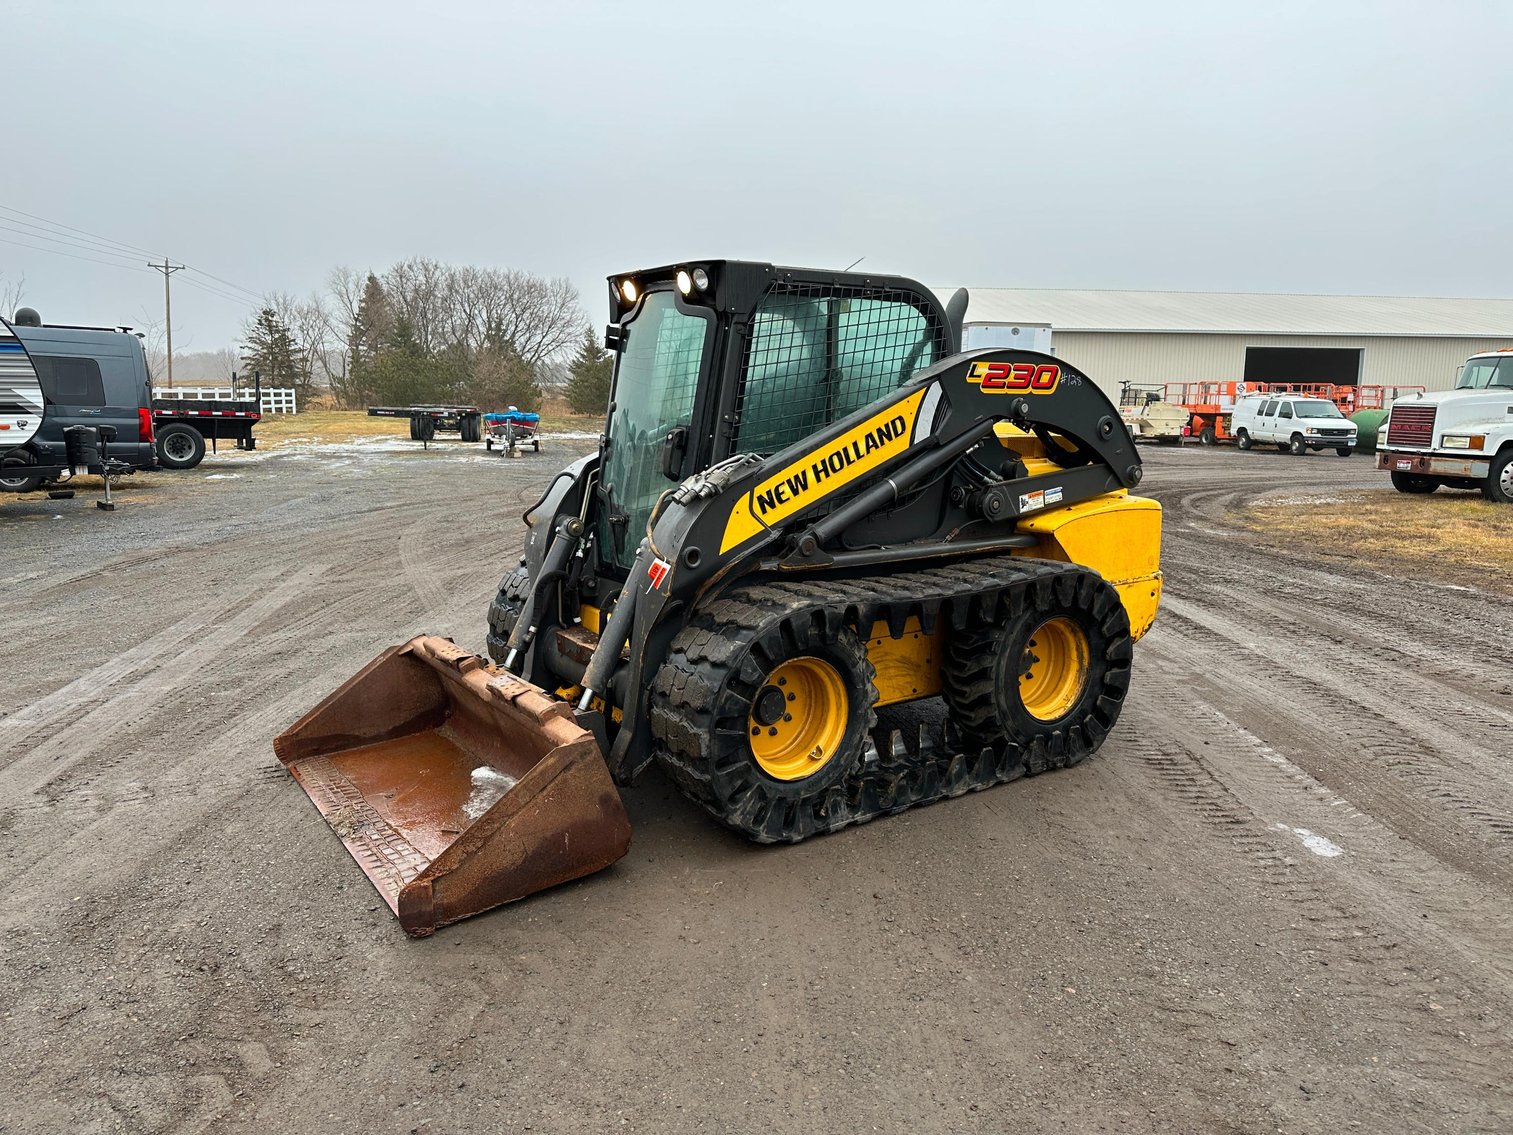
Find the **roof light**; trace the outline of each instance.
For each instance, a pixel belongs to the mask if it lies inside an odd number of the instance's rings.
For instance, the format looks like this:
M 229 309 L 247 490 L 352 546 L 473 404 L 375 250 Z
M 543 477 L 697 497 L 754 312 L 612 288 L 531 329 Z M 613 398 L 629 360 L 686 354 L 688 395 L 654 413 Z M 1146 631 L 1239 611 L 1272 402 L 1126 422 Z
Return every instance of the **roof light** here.
M 677 273 L 675 279 L 677 288 L 684 297 L 691 295 L 693 287 L 693 281 L 690 274 L 687 270 L 681 269 Z
M 620 283 L 619 290 L 622 297 L 627 304 L 634 304 L 639 296 L 639 290 L 634 280 L 630 278 L 625 278 Z
M 692 275 L 692 280 L 694 285 L 700 292 L 704 292 L 708 290 L 710 286 L 710 280 L 708 272 L 703 267 L 698 267 L 693 270 Z

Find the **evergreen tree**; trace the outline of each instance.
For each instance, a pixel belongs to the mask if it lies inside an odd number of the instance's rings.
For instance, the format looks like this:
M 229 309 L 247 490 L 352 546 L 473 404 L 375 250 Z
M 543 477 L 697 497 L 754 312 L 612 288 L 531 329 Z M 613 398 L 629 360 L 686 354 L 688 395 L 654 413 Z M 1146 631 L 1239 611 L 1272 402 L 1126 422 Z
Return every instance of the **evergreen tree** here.
M 514 406 L 523 411 L 532 412 L 539 411 L 542 400 L 542 392 L 536 380 L 534 368 L 511 343 L 507 342 L 502 352 L 503 363 L 502 402 L 505 407 Z
M 602 348 L 591 325 L 585 329 L 578 351 L 568 366 L 569 378 L 565 393 L 570 408 L 573 413 L 599 415 L 605 414 L 609 401 L 614 357 Z
M 377 372 L 379 356 L 395 332 L 395 319 L 391 305 L 380 281 L 374 274 L 369 272 L 347 338 L 347 372 L 341 385 L 344 400 L 356 405 L 377 404 L 382 401 L 375 393 L 375 383 L 387 380 L 387 376 L 381 379 Z
M 472 401 L 486 409 L 501 410 L 512 405 L 523 411 L 537 411 L 541 405 L 542 393 L 536 378 L 535 370 L 506 335 L 501 325 L 495 323 L 488 331 L 483 346 L 473 362 L 471 374 L 464 388 Z
M 413 405 L 446 401 L 449 391 L 442 389 L 440 370 L 435 361 L 427 357 L 416 337 L 412 324 L 403 315 L 395 318 L 375 352 L 364 363 L 364 384 L 372 403 L 387 405 Z
M 244 329 L 246 370 L 261 372 L 263 385 L 272 386 L 296 386 L 306 373 L 304 349 L 297 344 L 289 328 L 271 307 L 263 307 Z

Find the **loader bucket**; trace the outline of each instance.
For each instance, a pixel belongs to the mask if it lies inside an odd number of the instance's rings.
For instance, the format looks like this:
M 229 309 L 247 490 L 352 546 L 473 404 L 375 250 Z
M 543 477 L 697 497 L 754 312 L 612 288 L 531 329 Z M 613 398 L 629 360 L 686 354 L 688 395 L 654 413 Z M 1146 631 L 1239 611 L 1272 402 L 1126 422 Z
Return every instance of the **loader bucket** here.
M 275 750 L 411 935 L 428 936 L 440 926 L 606 868 L 629 850 L 630 824 L 594 737 L 576 723 L 569 707 L 526 680 L 496 670 L 443 637 L 422 636 L 386 651 L 273 741 Z

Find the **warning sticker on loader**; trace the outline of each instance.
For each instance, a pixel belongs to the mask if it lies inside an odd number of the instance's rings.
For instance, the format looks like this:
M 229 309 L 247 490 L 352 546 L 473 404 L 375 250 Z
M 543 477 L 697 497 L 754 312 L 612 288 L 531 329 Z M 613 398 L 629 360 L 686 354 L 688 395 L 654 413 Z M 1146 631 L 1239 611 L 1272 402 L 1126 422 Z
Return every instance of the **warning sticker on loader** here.
M 909 449 L 922 400 L 932 387 L 926 387 L 879 411 L 839 437 L 789 463 L 736 502 L 727 521 L 721 545 L 722 554 L 810 505 L 817 503 L 859 477 Z
M 1019 513 L 1023 513 L 1043 509 L 1046 503 L 1046 490 L 1037 490 L 1030 493 L 1019 495 Z
M 650 583 L 648 591 L 654 590 L 661 587 L 670 570 L 671 564 L 666 560 L 656 557 L 648 569 L 648 576 Z

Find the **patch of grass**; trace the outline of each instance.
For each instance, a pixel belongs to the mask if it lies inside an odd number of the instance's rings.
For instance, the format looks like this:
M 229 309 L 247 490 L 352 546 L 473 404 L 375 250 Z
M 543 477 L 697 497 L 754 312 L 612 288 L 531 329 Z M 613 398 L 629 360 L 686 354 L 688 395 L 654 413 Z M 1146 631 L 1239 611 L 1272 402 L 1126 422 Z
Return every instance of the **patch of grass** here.
M 1275 543 L 1312 549 L 1324 554 L 1362 559 L 1379 566 L 1411 570 L 1438 580 L 1463 583 L 1465 575 L 1513 594 L 1513 507 L 1491 503 L 1474 494 L 1442 489 L 1431 495 L 1413 496 L 1386 489 L 1338 493 L 1328 497 L 1262 500 L 1244 510 L 1240 518 L 1248 529 Z
M 265 415 L 253 430 L 260 448 L 274 449 L 296 442 L 339 441 L 362 437 L 384 437 L 409 438 L 409 422 L 404 418 L 370 417 L 363 411 L 326 411 L 318 410 L 292 414 Z

